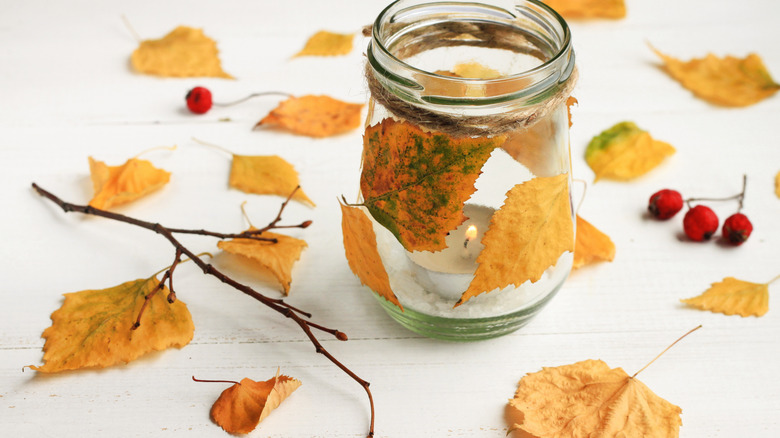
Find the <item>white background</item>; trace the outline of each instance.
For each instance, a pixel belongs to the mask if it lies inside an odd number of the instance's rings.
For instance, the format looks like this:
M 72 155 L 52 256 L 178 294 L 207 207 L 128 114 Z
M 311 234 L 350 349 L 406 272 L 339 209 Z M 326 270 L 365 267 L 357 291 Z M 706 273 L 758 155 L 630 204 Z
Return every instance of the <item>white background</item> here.
M 780 81 L 780 3 L 768 0 L 724 1 L 629 1 L 626 19 L 581 21 L 571 23 L 580 73 L 571 142 L 574 177 L 592 181 L 593 175 L 582 159 L 587 140 L 618 121 L 630 120 L 677 148 L 677 154 L 655 171 L 632 183 L 600 182 L 590 187 L 579 214 L 610 235 L 618 247 L 616 261 L 576 270 L 555 299 L 530 325 L 511 335 L 485 342 L 456 344 L 422 338 L 392 322 L 350 272 L 343 254 L 337 196 L 357 193 L 361 132 L 321 140 L 250 128 L 278 102 L 268 97 L 196 117 L 184 109 L 185 91 L 198 84 L 211 88 L 217 101 L 229 101 L 257 91 L 324 94 L 358 103 L 367 99 L 362 70 L 364 40 L 358 35 L 352 55 L 336 58 L 290 58 L 317 29 L 356 33 L 382 10 L 384 1 L 60 1 L 0 1 L 0 184 L 3 282 L 0 297 L 0 434 L 7 436 L 226 436 L 209 418 L 209 408 L 225 385 L 192 383 L 190 376 L 215 379 L 270 378 L 278 367 L 304 384 L 251 435 L 283 437 L 361 437 L 368 431 L 368 405 L 362 388 L 320 355 L 292 322 L 186 264 L 176 271 L 177 296 L 188 304 L 196 325 L 194 340 L 184 349 L 152 354 L 126 366 L 49 376 L 21 370 L 24 365 L 41 363 L 42 333 L 66 292 L 103 288 L 150 275 L 172 262 L 173 250 L 161 237 L 125 224 L 62 212 L 30 190 L 33 181 L 71 202 L 87 203 L 91 196 L 87 156 L 117 164 L 149 147 L 178 144 L 178 149 L 144 156 L 174 174 L 164 190 L 117 211 L 170 226 L 232 232 L 246 228 L 238 207 L 243 200 L 256 225 L 273 219 L 281 198 L 248 195 L 227 188 L 228 161 L 224 155 L 190 141 L 193 136 L 248 155 L 278 154 L 296 166 L 307 194 L 319 205 L 313 210 L 295 202 L 284 214 L 288 224 L 312 218 L 314 226 L 290 233 L 310 243 L 294 271 L 290 303 L 313 313 L 315 321 L 348 333 L 348 343 L 322 337 L 323 346 L 371 384 L 376 404 L 376 432 L 379 437 L 505 437 L 504 408 L 523 374 L 592 358 L 633 373 L 684 332 L 699 324 L 703 326 L 638 377 L 660 396 L 683 408 L 683 437 L 775 437 L 780 417 L 780 309 L 776 303 L 780 283 L 771 286 L 772 309 L 762 318 L 719 315 L 685 308 L 678 300 L 697 295 L 727 275 L 762 283 L 780 274 L 780 204 L 772 185 L 780 166 L 780 96 L 743 109 L 719 108 L 697 99 L 666 75 L 646 43 L 679 58 L 759 52 L 775 79 Z M 749 175 L 745 211 L 756 228 L 743 247 L 688 242 L 682 235 L 680 216 L 663 223 L 645 218 L 646 199 L 659 188 L 676 188 L 686 196 L 723 196 L 739 192 L 743 172 Z M 128 59 L 137 42 L 120 19 L 123 13 L 143 38 L 159 38 L 179 24 L 201 27 L 219 43 L 224 68 L 238 79 L 162 79 L 133 73 Z M 279 288 L 244 271 L 235 276 L 274 298 Z M 213 238 L 193 236 L 182 239 L 194 251 L 217 251 Z M 712 204 L 722 220 L 734 211 L 734 203 Z

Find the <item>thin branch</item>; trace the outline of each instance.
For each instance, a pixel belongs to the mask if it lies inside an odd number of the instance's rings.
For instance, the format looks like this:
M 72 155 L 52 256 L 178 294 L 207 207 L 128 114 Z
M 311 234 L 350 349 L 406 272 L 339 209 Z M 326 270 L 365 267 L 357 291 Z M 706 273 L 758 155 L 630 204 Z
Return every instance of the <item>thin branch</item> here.
M 301 316 L 310 317 L 311 315 L 287 304 L 283 300 L 270 298 L 254 290 L 250 287 L 234 280 L 220 271 L 210 264 L 203 261 L 199 256 L 188 249 L 176 239 L 172 230 L 160 224 L 144 221 L 120 214 L 88 206 L 69 203 L 33 183 L 32 187 L 39 194 L 57 205 L 65 212 L 75 212 L 102 217 L 126 223 L 150 230 L 161 235 L 173 245 L 177 252 L 177 256 L 186 255 L 206 274 L 214 276 L 222 282 L 255 299 L 273 310 L 294 321 L 301 329 L 314 346 L 317 353 L 324 355 L 331 362 L 364 388 L 369 400 L 370 410 L 370 424 L 368 437 L 374 437 L 374 404 L 372 394 L 369 388 L 370 383 L 361 378 L 329 353 L 312 333 L 312 328 L 331 334 L 340 340 L 346 340 L 346 335 L 336 330 L 329 329 L 302 318 Z M 282 205 L 277 216 L 265 229 L 272 229 L 281 218 L 282 211 L 295 193 L 295 190 Z M 170 275 L 173 267 L 163 276 Z

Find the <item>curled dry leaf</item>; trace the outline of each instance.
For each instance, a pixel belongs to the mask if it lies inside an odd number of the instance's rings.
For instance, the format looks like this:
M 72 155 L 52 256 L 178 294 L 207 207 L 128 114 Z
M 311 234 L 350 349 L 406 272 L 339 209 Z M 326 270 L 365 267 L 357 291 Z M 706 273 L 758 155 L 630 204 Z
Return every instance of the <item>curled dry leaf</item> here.
M 89 205 L 96 208 L 105 209 L 128 203 L 159 189 L 170 181 L 170 172 L 154 167 L 149 161 L 136 158 L 131 158 L 121 166 L 109 166 L 102 162 L 89 157 L 90 174 L 95 194 Z
M 245 257 L 260 264 L 263 268 L 271 273 L 281 284 L 285 295 L 289 295 L 292 278 L 292 269 L 294 264 L 298 260 L 303 249 L 307 247 L 307 243 L 303 240 L 280 234 L 267 231 L 257 235 L 264 238 L 277 239 L 276 243 L 272 242 L 241 238 L 218 242 L 217 247 L 229 253 Z M 246 231 L 253 231 L 257 229 L 253 227 Z
M 574 254 L 573 269 L 600 261 L 612 261 L 615 255 L 616 249 L 614 244 L 608 236 L 578 215 L 576 217 L 576 237 Z
M 592 139 L 585 150 L 585 159 L 595 174 L 595 182 L 602 178 L 623 181 L 630 180 L 643 175 L 659 165 L 665 158 L 674 154 L 676 149 L 667 143 L 653 139 L 649 133 L 639 128 L 632 122 L 621 122 L 604 131 Z
M 587 360 L 569 365 L 547 368 L 535 373 L 528 374 L 520 380 L 514 399 L 509 401 L 510 415 L 519 419 L 512 427 L 517 436 L 543 438 L 596 437 L 628 437 L 667 438 L 679 436 L 681 408 L 665 400 L 654 393 L 644 384 L 620 368 L 611 369 L 602 360 Z
M 101 368 L 132 361 L 147 353 L 172 347 L 180 348 L 188 344 L 193 337 L 194 325 L 186 305 L 180 299 L 170 304 L 167 300 L 169 290 L 164 287 L 150 298 L 137 329 L 132 329 L 147 296 L 155 291 L 159 283 L 156 277 L 146 279 L 139 279 L 101 290 L 88 290 L 65 294 L 65 299 L 61 307 L 51 315 L 52 325 L 44 331 L 42 336 L 46 339 L 42 366 L 30 366 L 34 370 L 49 373 L 85 368 Z
M 476 191 L 474 184 L 484 164 L 494 149 L 505 141 L 505 137 L 489 138 L 453 138 L 445 134 L 426 132 L 412 123 L 386 119 L 378 124 L 367 128 L 363 140 L 362 170 L 360 184 L 365 206 L 374 219 L 394 234 L 406 250 L 435 251 L 447 248 L 445 239 L 449 231 L 456 229 L 465 219 L 462 213 L 465 202 Z
M 282 102 L 264 118 L 257 123 L 255 127 L 267 125 L 278 126 L 297 134 L 319 138 L 337 135 L 359 128 L 361 120 L 361 112 L 363 104 L 348 103 L 325 95 L 306 95 L 299 97 L 292 97 Z
M 575 248 L 575 240 L 570 202 L 568 174 L 561 174 L 553 177 L 537 177 L 515 186 L 508 192 L 503 206 L 492 216 L 490 224 L 482 240 L 485 247 L 476 258 L 478 264 L 474 278 L 455 306 L 458 306 L 477 295 L 497 289 L 502 289 L 510 285 L 519 286 L 527 281 L 535 282 L 540 279 L 547 268 L 556 264 L 561 255 L 567 251 L 573 252 Z
M 156 40 L 143 40 L 131 56 L 131 63 L 137 72 L 165 77 L 208 77 L 231 78 L 233 77 L 222 70 L 216 42 L 204 34 L 202 30 L 184 26 L 179 26 L 164 37 Z
M 301 381 L 276 373 L 278 375 L 266 381 L 257 382 L 247 378 L 223 391 L 213 405 L 210 413 L 213 420 L 227 432 L 234 434 L 247 434 L 256 428 L 260 421 L 264 419 L 301 385 Z
M 292 165 L 281 157 L 275 155 L 269 156 L 247 156 L 233 154 L 229 182 L 229 186 L 247 193 L 262 194 L 270 194 L 282 196 L 287 196 L 295 191 L 292 199 L 315 207 L 314 203 L 301 189 L 295 190 L 300 185 L 298 174 Z
M 566 18 L 603 18 L 618 19 L 626 16 L 626 8 L 624 0 L 544 0 L 544 3 L 551 7 L 561 15 Z
M 302 50 L 295 55 L 295 57 L 308 56 L 337 56 L 349 54 L 353 47 L 354 33 L 346 34 L 335 33 L 327 31 L 319 31 L 309 38 Z
M 736 107 L 749 106 L 773 95 L 780 89 L 780 85 L 773 80 L 759 55 L 751 54 L 742 59 L 731 56 L 722 58 L 709 54 L 704 58 L 692 60 L 685 62 L 664 54 L 653 48 L 654 52 L 665 62 L 664 66 L 669 75 L 678 81 L 697 96 L 713 104 Z
M 767 283 L 754 283 L 741 280 L 728 276 L 718 283 L 713 283 L 710 288 L 700 295 L 696 297 L 681 300 L 682 302 L 698 309 L 721 313 L 728 315 L 753 316 L 759 317 L 765 314 L 769 309 L 769 299 L 768 286 L 773 280 Z

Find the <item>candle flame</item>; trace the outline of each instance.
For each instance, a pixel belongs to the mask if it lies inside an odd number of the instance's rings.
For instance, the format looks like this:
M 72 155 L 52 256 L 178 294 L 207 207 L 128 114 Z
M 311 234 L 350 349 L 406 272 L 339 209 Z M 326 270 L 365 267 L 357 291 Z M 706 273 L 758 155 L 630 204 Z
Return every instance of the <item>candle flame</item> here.
M 467 240 L 471 240 L 475 238 L 477 235 L 477 227 L 474 225 L 470 225 L 466 231 L 465 236 Z

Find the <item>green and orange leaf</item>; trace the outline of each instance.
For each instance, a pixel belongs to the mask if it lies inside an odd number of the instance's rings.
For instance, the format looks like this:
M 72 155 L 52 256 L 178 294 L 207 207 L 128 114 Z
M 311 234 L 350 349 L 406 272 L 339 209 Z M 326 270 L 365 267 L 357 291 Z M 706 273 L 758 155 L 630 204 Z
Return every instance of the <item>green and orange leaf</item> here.
M 667 143 L 653 139 L 649 133 L 639 128 L 632 122 L 621 122 L 602 132 L 591 140 L 586 149 L 585 154 L 586 161 L 595 174 L 595 182 L 602 178 L 623 181 L 627 181 L 645 174 L 659 165 L 668 157 L 675 153 L 675 149 Z

